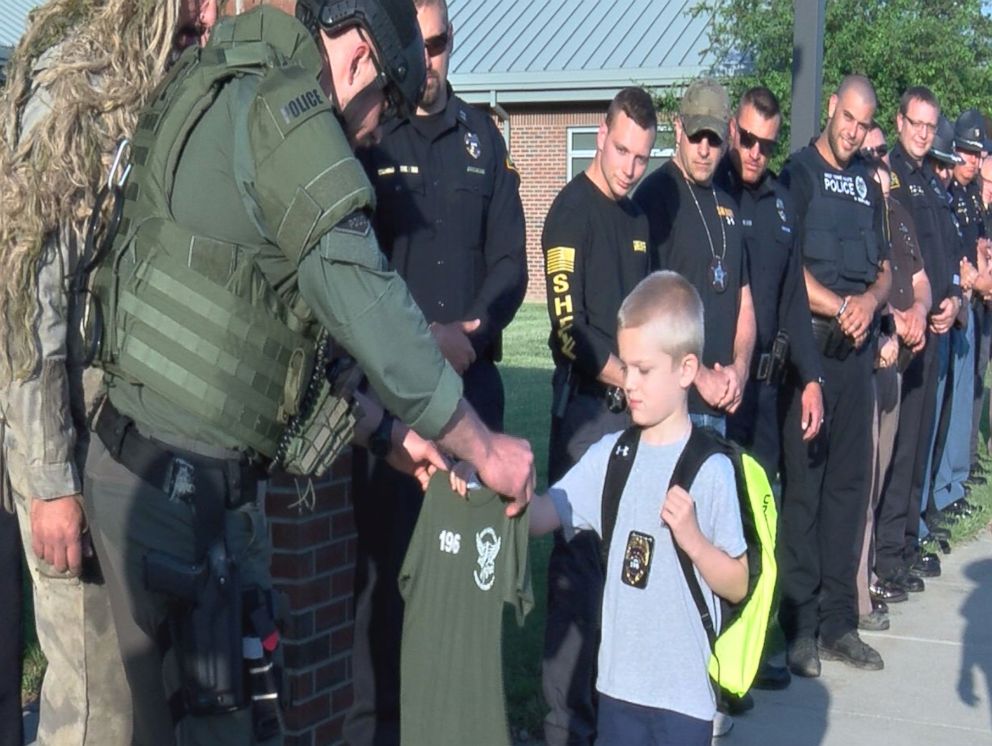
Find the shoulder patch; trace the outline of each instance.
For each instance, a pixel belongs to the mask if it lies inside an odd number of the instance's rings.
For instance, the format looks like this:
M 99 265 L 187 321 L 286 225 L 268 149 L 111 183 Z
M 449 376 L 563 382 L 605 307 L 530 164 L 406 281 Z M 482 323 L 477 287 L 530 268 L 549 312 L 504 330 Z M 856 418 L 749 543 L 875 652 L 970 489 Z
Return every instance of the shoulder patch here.
M 294 129 L 318 114 L 331 111 L 331 103 L 317 85 L 312 74 L 297 66 L 289 65 L 274 70 L 264 78 L 259 87 L 258 94 L 259 101 L 267 110 L 279 132 L 285 137 Z
M 511 172 L 519 176 L 519 171 L 516 166 L 509 153 L 507 153 L 505 160 L 505 166 L 506 170 Z
M 361 236 L 367 236 L 371 230 L 371 223 L 365 211 L 354 211 L 342 220 L 335 226 L 335 230 L 337 230 Z

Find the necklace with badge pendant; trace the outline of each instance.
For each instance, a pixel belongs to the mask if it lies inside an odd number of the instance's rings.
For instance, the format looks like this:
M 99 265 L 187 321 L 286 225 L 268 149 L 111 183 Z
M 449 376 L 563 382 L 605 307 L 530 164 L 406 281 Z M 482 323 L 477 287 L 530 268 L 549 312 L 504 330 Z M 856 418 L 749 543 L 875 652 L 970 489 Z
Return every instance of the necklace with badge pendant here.
M 724 260 L 726 256 L 727 246 L 726 234 L 723 219 L 719 214 L 719 204 L 715 190 L 711 183 L 711 191 L 721 231 L 722 243 L 722 252 L 717 255 L 708 224 L 691 184 L 683 172 L 683 178 L 697 210 L 705 231 L 712 258 L 709 267 L 709 278 L 711 286 L 718 294 L 726 291 L 727 287 L 728 274 L 724 266 Z

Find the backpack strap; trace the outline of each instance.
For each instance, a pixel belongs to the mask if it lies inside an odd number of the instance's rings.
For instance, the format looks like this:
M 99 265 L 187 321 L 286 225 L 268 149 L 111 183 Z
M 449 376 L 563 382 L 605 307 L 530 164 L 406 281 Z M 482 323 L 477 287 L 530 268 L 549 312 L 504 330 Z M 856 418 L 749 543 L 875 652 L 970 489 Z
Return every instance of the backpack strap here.
M 601 502 L 601 554 L 603 566 L 607 565 L 610 545 L 618 514 L 619 504 L 635 458 L 640 438 L 641 428 L 632 425 L 620 435 L 609 458 Z
M 676 486 L 689 491 L 703 463 L 713 454 L 724 452 L 715 432 L 709 429 L 694 426 L 687 443 L 676 464 L 668 488 Z M 712 650 L 715 646 L 717 636 L 713 619 L 707 606 L 691 560 L 673 537 L 673 545 L 685 579 L 698 612 Z

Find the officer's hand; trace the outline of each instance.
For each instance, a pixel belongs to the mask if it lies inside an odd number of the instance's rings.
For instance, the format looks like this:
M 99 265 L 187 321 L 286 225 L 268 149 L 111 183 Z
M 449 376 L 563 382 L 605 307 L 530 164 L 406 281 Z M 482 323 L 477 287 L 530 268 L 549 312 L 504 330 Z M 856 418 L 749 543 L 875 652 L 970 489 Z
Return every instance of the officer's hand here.
M 979 275 L 977 268 L 974 267 L 966 257 L 962 257 L 960 261 L 959 267 L 960 283 L 963 290 L 967 292 L 972 289 Z
M 476 360 L 476 353 L 467 335 L 477 330 L 481 323 L 479 318 L 467 321 L 453 322 L 443 324 L 435 322 L 430 325 L 430 329 L 441 352 L 460 376 Z
M 88 533 L 80 495 L 76 494 L 50 500 L 32 499 L 30 509 L 32 548 L 36 556 L 50 565 L 59 573 L 68 572 L 74 576 L 81 574 L 83 557 L 92 556 L 93 552 Z
M 855 341 L 856 346 L 860 347 L 867 335 L 877 306 L 874 298 L 867 293 L 847 297 L 847 305 L 839 319 L 842 331 Z
M 660 513 L 661 521 L 669 527 L 675 540 L 687 554 L 692 554 L 694 547 L 702 538 L 696 517 L 694 501 L 689 493 L 681 487 L 673 486 L 668 491 Z
M 898 357 L 899 347 L 898 340 L 893 337 L 883 337 L 882 342 L 879 346 L 877 363 L 879 368 L 888 368 L 895 365 Z
M 912 307 L 905 311 L 893 310 L 897 335 L 905 344 L 916 352 L 922 347 L 925 340 L 926 324 L 926 312 L 920 303 L 915 303 Z
M 730 382 L 726 376 L 713 369 L 700 365 L 695 378 L 694 384 L 699 394 L 710 406 L 721 409 L 730 401 L 729 394 Z
M 930 323 L 930 330 L 936 334 L 945 334 L 950 328 L 957 314 L 961 301 L 955 297 L 948 297 L 941 302 L 937 313 L 931 316 Z
M 409 428 L 398 421 L 394 423 L 391 437 L 393 445 L 386 459 L 392 467 L 417 479 L 425 492 L 431 477 L 438 469 L 446 470 L 448 465 L 444 457 L 433 442 L 423 438 Z
M 476 465 L 481 482 L 497 493 L 513 501 L 506 508 L 506 515 L 511 518 L 522 512 L 533 496 L 536 480 L 533 454 L 529 443 L 525 440 L 502 434 L 493 434 L 484 462 Z
M 732 366 L 725 367 L 717 362 L 714 367 L 714 371 L 724 376 L 727 383 L 727 393 L 724 402 L 720 405 L 722 409 L 731 414 L 739 407 L 743 394 L 743 388 L 741 380 L 736 369 Z
M 824 422 L 824 409 L 821 385 L 814 380 L 805 385 L 801 398 L 801 415 L 802 441 L 811 442 L 818 434 Z

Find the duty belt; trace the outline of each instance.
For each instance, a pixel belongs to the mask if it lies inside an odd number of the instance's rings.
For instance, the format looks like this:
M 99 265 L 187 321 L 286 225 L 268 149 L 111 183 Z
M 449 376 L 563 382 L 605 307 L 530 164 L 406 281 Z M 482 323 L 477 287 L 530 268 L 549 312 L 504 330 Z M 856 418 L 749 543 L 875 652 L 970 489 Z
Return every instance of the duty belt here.
M 244 459 L 240 460 L 210 458 L 181 449 L 168 447 L 141 434 L 132 419 L 120 414 L 106 399 L 95 422 L 94 430 L 113 458 L 136 476 L 172 497 L 191 499 L 195 496 L 222 495 L 226 509 L 235 509 L 257 499 L 261 471 L 258 466 Z
M 625 395 L 622 388 L 615 386 L 609 386 L 598 381 L 580 380 L 575 387 L 575 393 L 598 398 L 604 399 L 610 412 L 617 413 L 625 411 L 627 407 Z

